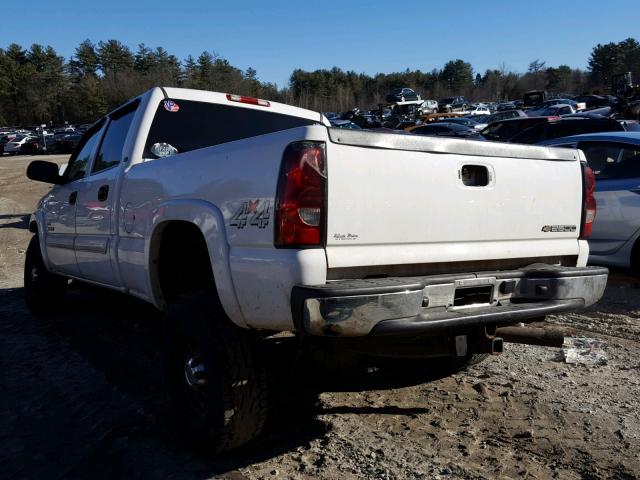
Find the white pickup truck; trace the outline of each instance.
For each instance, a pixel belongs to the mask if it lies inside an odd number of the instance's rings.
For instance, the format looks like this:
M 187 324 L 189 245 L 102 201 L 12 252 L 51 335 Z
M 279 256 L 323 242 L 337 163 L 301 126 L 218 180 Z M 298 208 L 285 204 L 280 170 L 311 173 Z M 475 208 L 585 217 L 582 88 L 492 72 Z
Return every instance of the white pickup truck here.
M 389 356 L 441 357 L 468 362 L 477 354 L 501 352 L 500 327 L 538 320 L 548 314 L 579 309 L 593 304 L 603 295 L 608 273 L 604 268 L 586 267 L 588 234 L 595 214 L 594 179 L 579 150 L 336 129 L 319 113 L 249 97 L 175 88 L 154 88 L 105 116 L 87 130 L 65 169 L 49 162 L 32 161 L 27 177 L 55 185 L 40 201 L 29 225 L 34 234 L 25 258 L 25 298 L 32 311 L 43 314 L 62 305 L 69 278 L 105 287 L 141 298 L 167 312 L 165 371 L 171 396 L 189 434 L 218 452 L 242 445 L 258 435 L 266 419 L 266 378 L 257 343 L 268 334 L 293 331 L 302 338 L 325 338 L 335 345 L 354 346 Z

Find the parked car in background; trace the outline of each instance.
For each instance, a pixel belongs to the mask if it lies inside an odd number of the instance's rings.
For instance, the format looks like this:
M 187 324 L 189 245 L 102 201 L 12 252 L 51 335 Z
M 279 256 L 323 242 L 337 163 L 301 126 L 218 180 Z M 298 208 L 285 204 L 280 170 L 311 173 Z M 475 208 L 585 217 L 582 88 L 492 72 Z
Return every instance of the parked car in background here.
M 4 147 L 4 152 L 12 155 L 16 155 L 20 153 L 23 145 L 28 141 L 35 137 L 24 135 L 18 135 L 6 143 Z
M 524 93 L 522 100 L 522 107 L 529 108 L 536 107 L 541 104 L 548 99 L 548 92 L 541 90 L 533 90 Z
M 525 112 L 521 110 L 509 110 L 507 111 L 495 112 L 485 119 L 486 123 L 490 124 L 494 122 L 514 118 L 526 118 L 527 116 Z
M 5 145 L 9 142 L 13 140 L 17 135 L 13 133 L 12 133 L 1 136 L 0 137 L 0 155 L 2 155 L 5 151 Z
M 506 142 L 517 134 L 531 127 L 540 123 L 545 123 L 550 120 L 546 117 L 526 117 L 526 116 L 493 122 L 488 125 L 480 132 L 485 139 L 492 141 L 499 141 Z
M 416 121 L 395 117 L 391 117 L 383 123 L 383 127 L 388 129 L 404 131 L 406 128 L 411 127 L 416 125 Z
M 443 120 L 450 118 L 462 118 L 466 116 L 461 113 L 432 113 L 434 114 L 429 114 L 421 116 L 421 121 L 424 123 L 430 123 Z
M 557 98 L 545 101 L 537 107 L 526 111 L 528 116 L 541 116 L 541 112 L 550 107 L 562 104 L 563 105 L 569 105 L 573 107 L 574 113 L 585 108 L 585 104 L 576 102 L 570 99 Z
M 577 148 L 583 151 L 588 163 L 596 176 L 596 186 L 595 197 L 598 209 L 589 243 L 590 251 L 589 260 L 591 264 L 628 267 L 640 272 L 640 132 L 607 132 L 559 138 L 541 143 L 541 145 L 572 148 Z
M 429 124 L 416 126 L 406 129 L 409 133 L 421 135 L 452 137 L 475 139 L 483 140 L 483 139 L 474 128 L 455 123 L 445 122 L 438 122 Z
M 329 121 L 333 127 L 344 129 L 361 130 L 362 128 L 350 120 L 334 119 Z
M 79 142 L 81 138 L 81 134 L 75 133 L 63 135 L 55 139 L 54 144 L 52 150 L 58 153 L 72 153 Z
M 426 100 L 419 106 L 418 110 L 420 114 L 427 114 L 436 113 L 438 110 L 438 103 L 436 100 L 428 99 L 430 100 Z
M 576 113 L 576 109 L 572 105 L 568 104 L 555 104 L 538 111 L 537 112 L 536 116 L 547 116 L 547 117 L 568 115 Z
M 487 125 L 474 121 L 473 119 L 465 117 L 458 118 L 451 118 L 438 121 L 432 124 L 450 123 L 462 125 L 477 130 L 481 130 Z
M 398 102 L 413 101 L 419 100 L 419 96 L 413 89 L 406 87 L 401 88 L 397 88 L 388 93 L 386 97 L 387 102 L 394 103 Z
M 20 147 L 19 153 L 23 155 L 33 155 L 43 153 L 43 139 L 36 137 L 29 137 Z
M 615 132 L 624 131 L 624 127 L 618 122 L 612 119 L 606 118 L 597 119 L 580 117 L 558 118 L 549 117 L 547 122 L 540 123 L 533 126 L 512 137 L 508 141 L 511 143 L 535 144 L 545 140 L 549 140 L 557 138 L 588 133 L 607 132 Z
M 469 114 L 464 118 L 470 118 L 470 119 L 479 123 L 488 124 L 488 121 L 487 121 L 491 114 L 485 114 L 473 115 Z
M 590 109 L 602 107 L 612 107 L 616 106 L 619 102 L 617 98 L 612 96 L 594 95 L 583 95 L 575 98 L 575 102 L 580 102 L 585 104 L 587 109 Z
M 468 109 L 468 115 L 476 116 L 483 115 L 490 115 L 491 113 L 488 107 L 484 105 L 477 105 L 479 106 L 472 107 Z
M 516 110 L 516 105 L 512 102 L 500 102 L 496 107 L 496 111 L 499 112 L 505 111 Z
M 465 110 L 470 103 L 465 97 L 461 96 L 454 97 L 448 97 L 444 98 L 438 102 L 438 110 L 445 113 L 450 112 L 456 112 Z

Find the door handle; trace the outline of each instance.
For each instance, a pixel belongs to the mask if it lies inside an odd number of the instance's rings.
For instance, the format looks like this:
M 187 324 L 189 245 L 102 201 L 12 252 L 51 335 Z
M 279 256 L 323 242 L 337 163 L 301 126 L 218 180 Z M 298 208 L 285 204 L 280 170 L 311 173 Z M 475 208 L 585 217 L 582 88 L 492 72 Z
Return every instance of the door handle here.
M 75 205 L 77 198 L 77 191 L 73 191 L 69 196 L 68 201 L 69 205 Z
M 108 197 L 109 187 L 109 185 L 102 185 L 98 190 L 98 200 L 101 201 L 106 201 Z

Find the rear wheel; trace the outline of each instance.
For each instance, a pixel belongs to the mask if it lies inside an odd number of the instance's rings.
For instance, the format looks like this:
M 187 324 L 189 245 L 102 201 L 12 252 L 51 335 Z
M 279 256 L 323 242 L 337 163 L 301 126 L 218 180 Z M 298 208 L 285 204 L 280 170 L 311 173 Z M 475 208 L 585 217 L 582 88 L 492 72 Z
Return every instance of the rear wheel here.
M 24 277 L 24 287 L 25 301 L 28 307 L 33 313 L 40 314 L 52 313 L 60 308 L 63 304 L 65 300 L 68 280 L 64 277 L 50 273 L 47 269 L 44 263 L 40 247 L 38 235 L 34 235 L 31 240 L 27 249 L 25 258 Z
M 213 293 L 181 295 L 171 304 L 166 317 L 164 353 L 163 357 L 166 384 L 178 425 L 197 449 L 217 454 L 246 444 L 261 433 L 267 417 L 267 385 L 265 367 L 258 359 L 257 338 L 253 333 L 237 327 L 227 318 Z

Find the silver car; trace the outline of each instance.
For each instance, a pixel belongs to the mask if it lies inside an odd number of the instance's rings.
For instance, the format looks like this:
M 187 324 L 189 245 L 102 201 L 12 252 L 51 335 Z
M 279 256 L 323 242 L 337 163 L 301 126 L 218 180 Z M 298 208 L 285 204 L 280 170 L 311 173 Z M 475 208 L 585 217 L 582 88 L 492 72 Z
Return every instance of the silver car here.
M 605 132 L 559 138 L 543 142 L 538 145 L 578 148 L 584 152 L 588 163 L 596 177 L 596 194 L 597 211 L 591 237 L 589 239 L 590 253 L 589 260 L 591 264 L 628 267 L 640 272 L 640 132 Z

